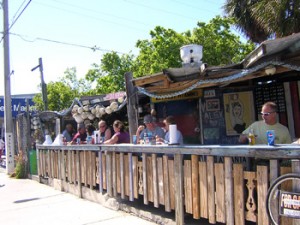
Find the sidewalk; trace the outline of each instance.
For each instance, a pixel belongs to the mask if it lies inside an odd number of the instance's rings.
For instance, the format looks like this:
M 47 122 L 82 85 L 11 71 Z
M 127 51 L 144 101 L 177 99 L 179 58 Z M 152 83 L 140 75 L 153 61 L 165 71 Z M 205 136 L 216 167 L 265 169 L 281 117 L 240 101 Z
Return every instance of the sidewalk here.
M 155 223 L 147 221 L 124 212 L 120 211 L 115 211 L 104 207 L 99 204 L 88 201 L 67 193 L 58 191 L 48 186 L 29 179 L 19 179 L 9 178 L 5 173 L 4 169 L 0 167 L 0 223 L 7 225 L 15 225 L 19 224 L 26 225 L 46 225 L 50 224 L 61 225 L 88 225 L 86 224 L 95 225 L 97 224 L 104 225 L 128 224 L 133 225 L 154 225 Z

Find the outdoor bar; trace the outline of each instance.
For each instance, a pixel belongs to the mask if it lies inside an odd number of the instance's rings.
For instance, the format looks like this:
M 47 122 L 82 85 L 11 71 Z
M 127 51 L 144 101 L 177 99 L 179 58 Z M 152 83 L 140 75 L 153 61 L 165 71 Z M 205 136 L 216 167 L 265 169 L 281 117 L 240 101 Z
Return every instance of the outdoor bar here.
M 223 223 L 227 225 L 243 225 L 250 221 L 260 225 L 270 225 L 266 210 L 266 196 L 270 182 L 280 175 L 291 172 L 300 173 L 300 165 L 299 161 L 300 145 L 278 145 L 272 146 L 258 145 L 254 146 L 240 145 L 147 145 L 120 144 L 118 145 L 75 145 L 67 146 L 37 145 L 38 173 L 39 179 L 48 179 L 48 184 L 63 191 L 72 193 L 82 198 L 96 201 L 94 196 L 106 194 L 110 197 L 119 200 L 137 201 L 142 198 L 144 204 L 155 208 L 164 207 L 166 212 L 175 212 L 175 220 L 178 225 L 184 224 L 184 214 L 191 214 L 194 219 L 206 219 L 210 224 Z M 282 224 L 296 224 L 293 218 L 282 218 Z

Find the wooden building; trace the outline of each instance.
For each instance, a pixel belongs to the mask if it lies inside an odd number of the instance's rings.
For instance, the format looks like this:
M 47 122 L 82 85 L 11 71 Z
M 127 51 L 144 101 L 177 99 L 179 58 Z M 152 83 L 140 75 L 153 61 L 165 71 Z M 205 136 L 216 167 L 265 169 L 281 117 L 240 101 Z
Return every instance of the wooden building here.
M 299 108 L 300 78 L 300 32 L 283 38 L 263 42 L 240 63 L 232 65 L 214 67 L 205 65 L 166 69 L 159 73 L 139 78 L 133 79 L 133 84 L 142 93 L 149 96 L 157 112 L 158 119 L 162 120 L 166 115 L 174 115 L 179 127 L 183 134 L 185 143 L 220 144 L 236 144 L 239 134 L 253 122 L 262 118 L 259 114 L 263 104 L 268 101 L 275 101 L 278 105 L 279 122 L 285 125 L 289 128 L 292 138 L 300 138 L 300 112 Z

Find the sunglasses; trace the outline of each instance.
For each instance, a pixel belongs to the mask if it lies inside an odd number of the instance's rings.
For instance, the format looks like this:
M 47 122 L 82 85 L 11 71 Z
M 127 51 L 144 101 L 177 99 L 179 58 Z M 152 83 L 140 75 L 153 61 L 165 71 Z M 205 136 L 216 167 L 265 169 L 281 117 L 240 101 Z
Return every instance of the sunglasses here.
M 268 116 L 273 113 L 276 113 L 274 112 L 261 113 L 263 112 L 259 113 L 263 116 Z

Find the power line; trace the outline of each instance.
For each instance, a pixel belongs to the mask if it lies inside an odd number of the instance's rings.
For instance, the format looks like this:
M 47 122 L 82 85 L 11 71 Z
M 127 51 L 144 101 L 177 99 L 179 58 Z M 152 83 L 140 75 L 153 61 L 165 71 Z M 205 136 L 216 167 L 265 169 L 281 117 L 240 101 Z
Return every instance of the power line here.
M 111 50 L 105 49 L 95 46 L 97 45 L 91 46 L 87 46 L 85 45 L 72 43 L 60 41 L 54 40 L 49 39 L 45 38 L 38 37 L 34 38 L 19 34 L 15 33 L 11 33 L 9 34 L 14 35 L 19 37 L 23 40 L 27 42 L 43 41 L 48 42 L 64 45 L 76 47 L 86 48 L 94 51 L 111 52 L 115 52 L 119 54 L 127 54 L 122 52 Z M 33 39 L 34 40 L 31 40 L 25 39 L 25 37 Z
M 31 2 L 31 0 L 29 0 L 29 2 L 27 3 L 19 14 L 9 27 L 8 29 L 4 31 L 2 38 L 0 42 L 1 43 L 4 38 L 9 32 L 13 26 L 17 21 L 20 17 Z
M 25 4 L 26 0 L 24 0 L 18 9 L 15 13 L 15 14 L 12 19 L 13 22 L 19 12 L 23 5 Z

